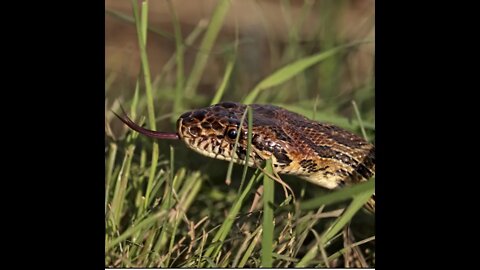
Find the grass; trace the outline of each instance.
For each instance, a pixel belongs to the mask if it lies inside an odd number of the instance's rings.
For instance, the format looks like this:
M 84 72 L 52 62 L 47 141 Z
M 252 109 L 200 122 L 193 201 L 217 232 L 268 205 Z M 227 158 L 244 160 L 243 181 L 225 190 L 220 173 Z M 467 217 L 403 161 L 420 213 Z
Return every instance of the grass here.
M 266 163 L 265 168 L 265 172 L 263 180 L 263 228 L 262 237 L 261 260 L 261 267 L 267 268 L 271 268 L 273 262 L 272 251 L 274 231 L 274 223 L 273 225 L 274 217 L 273 205 L 274 199 L 274 180 L 267 175 L 273 174 L 272 162 L 270 158 Z
M 357 246 L 362 250 L 370 267 L 375 267 L 375 240 L 374 215 L 363 210 L 362 206 L 374 191 L 374 179 L 362 184 L 334 191 L 328 191 L 292 176 L 279 175 L 290 186 L 295 194 L 288 194 L 275 179 L 267 162 L 265 169 L 254 169 L 197 155 L 179 142 L 154 141 L 122 127 L 113 132 L 119 124 L 107 109 L 106 114 L 105 161 L 105 267 L 158 267 L 344 267 L 343 255 L 347 249 Z M 222 100 L 275 104 L 317 120 L 332 123 L 361 135 L 373 142 L 375 138 L 373 72 L 361 75 L 350 76 L 352 65 L 350 59 L 372 42 L 371 36 L 360 36 L 347 41 L 335 34 L 342 32 L 335 20 L 349 6 L 328 1 L 320 6 L 306 0 L 301 7 L 301 19 L 291 16 L 293 3 L 281 0 L 281 14 L 288 23 L 287 40 L 280 50 L 272 34 L 266 34 L 268 47 L 272 52 L 268 59 L 269 67 L 255 83 L 245 84 L 249 68 L 241 52 L 245 40 L 241 41 L 238 33 L 232 38 L 219 38 L 226 14 L 232 10 L 234 2 L 222 0 L 218 2 L 207 23 L 201 22 L 188 33 L 183 29 L 175 1 L 165 1 L 172 18 L 172 32 L 148 25 L 149 1 L 132 1 L 132 15 L 109 9 L 105 14 L 135 25 L 141 66 L 134 88 L 127 94 L 117 97 L 113 94 L 117 75 L 106 73 L 106 106 L 118 111 L 118 104 L 126 107 L 135 121 L 155 130 L 174 130 L 173 121 L 185 110 L 207 106 Z M 147 52 L 147 35 L 160 34 L 165 42 L 170 42 L 176 50 L 158 74 L 151 74 L 152 62 Z M 208 91 L 197 91 L 202 79 L 212 60 L 222 66 L 217 86 Z M 312 26 L 316 33 L 309 42 L 301 42 L 307 15 L 327 14 Z M 349 225 L 355 237 L 356 243 L 344 244 L 342 231 Z M 251 138 L 252 115 L 250 108 L 241 121 L 247 121 Z M 185 64 L 188 53 L 194 53 L 193 66 L 189 70 Z M 263 29 L 274 29 L 267 21 L 263 21 Z M 362 23 L 363 28 L 374 27 L 366 23 Z

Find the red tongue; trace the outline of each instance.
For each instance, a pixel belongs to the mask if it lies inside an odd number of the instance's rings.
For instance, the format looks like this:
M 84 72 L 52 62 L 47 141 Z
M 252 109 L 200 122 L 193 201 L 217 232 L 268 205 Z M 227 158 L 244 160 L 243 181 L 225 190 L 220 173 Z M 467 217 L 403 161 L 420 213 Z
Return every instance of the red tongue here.
M 174 133 L 162 132 L 146 129 L 138 125 L 130 119 L 123 109 L 122 107 L 122 111 L 124 115 L 124 117 L 119 116 L 119 115 L 112 111 L 112 113 L 116 116 L 125 124 L 132 129 L 144 135 L 152 138 L 161 139 L 165 139 L 178 140 L 179 138 L 178 134 Z

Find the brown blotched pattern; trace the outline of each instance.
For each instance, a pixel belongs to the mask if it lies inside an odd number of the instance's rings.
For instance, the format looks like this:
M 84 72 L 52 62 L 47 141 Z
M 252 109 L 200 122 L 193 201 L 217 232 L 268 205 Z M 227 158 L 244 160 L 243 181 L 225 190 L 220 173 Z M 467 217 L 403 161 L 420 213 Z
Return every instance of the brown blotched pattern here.
M 249 159 L 249 165 L 259 164 L 266 159 L 272 157 L 275 170 L 280 173 L 297 175 L 318 185 L 328 188 L 334 188 L 344 183 L 354 183 L 367 180 L 375 173 L 375 147 L 360 137 L 350 132 L 335 126 L 310 120 L 300 115 L 275 106 L 269 105 L 252 104 L 253 117 L 252 152 Z M 236 163 L 244 164 L 246 158 L 247 140 L 247 121 L 240 127 L 240 122 L 247 105 L 230 102 L 223 102 L 209 107 L 184 113 L 177 122 L 177 130 L 180 137 L 190 148 L 204 155 L 219 159 L 229 160 L 233 159 Z M 232 154 L 235 138 L 240 133 L 239 144 L 236 152 Z
M 182 139 L 188 147 L 199 153 L 217 159 L 230 160 L 243 165 L 248 158 L 248 166 L 256 166 L 271 157 L 276 173 L 296 175 L 319 186 L 331 189 L 348 184 L 365 181 L 375 174 L 375 147 L 358 136 L 350 132 L 335 126 L 310 120 L 300 115 L 275 106 L 254 104 L 250 105 L 253 112 L 252 141 L 252 151 L 247 158 L 247 121 L 240 127 L 241 119 L 245 112 L 246 105 L 229 102 L 225 102 L 182 114 L 177 122 L 177 134 L 148 130 L 139 126 L 127 117 L 118 117 L 131 128 L 147 136 L 160 139 Z M 370 210 L 374 212 L 375 202 L 373 196 L 368 205 Z M 237 149 L 233 151 L 237 135 L 239 139 Z

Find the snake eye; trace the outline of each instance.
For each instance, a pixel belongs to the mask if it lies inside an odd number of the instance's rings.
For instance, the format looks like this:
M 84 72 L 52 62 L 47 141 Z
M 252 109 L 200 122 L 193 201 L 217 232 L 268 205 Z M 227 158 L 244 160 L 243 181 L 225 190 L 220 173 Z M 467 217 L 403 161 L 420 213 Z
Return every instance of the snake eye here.
M 233 129 L 228 130 L 227 132 L 227 136 L 231 139 L 233 140 L 236 139 L 237 134 L 237 130 L 232 128 Z

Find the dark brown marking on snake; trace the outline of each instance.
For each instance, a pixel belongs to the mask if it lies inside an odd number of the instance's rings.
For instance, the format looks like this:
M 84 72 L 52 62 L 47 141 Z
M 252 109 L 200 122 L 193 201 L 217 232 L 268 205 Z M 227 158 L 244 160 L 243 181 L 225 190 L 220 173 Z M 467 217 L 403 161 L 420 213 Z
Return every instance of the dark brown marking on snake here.
M 237 145 L 237 147 L 236 151 L 237 155 L 241 160 L 245 160 L 246 156 L 246 149 L 242 147 L 239 145 Z
M 353 148 L 359 148 L 367 144 L 362 138 L 354 134 L 335 126 L 331 125 L 324 125 L 325 129 L 325 134 L 331 139 L 342 145 Z
M 227 125 L 229 121 L 225 118 L 222 118 L 218 121 L 221 125 L 226 126 Z
M 338 161 L 351 167 L 356 171 L 363 177 L 368 180 L 374 173 L 362 163 L 360 163 L 351 157 L 344 153 L 336 150 L 329 146 L 323 145 L 316 145 L 312 142 L 306 138 L 305 142 L 317 153 L 319 157 L 333 159 Z M 370 155 L 368 162 L 371 162 L 372 158 Z M 368 152 L 372 154 L 372 151 Z
M 233 126 L 237 126 L 238 127 L 240 123 L 240 120 L 239 120 L 235 118 L 229 118 L 228 121 L 229 125 Z
M 292 139 L 280 128 L 282 127 L 270 127 L 271 129 L 274 133 L 278 140 L 286 141 L 287 142 L 291 143 L 292 141 Z
M 188 124 L 186 125 L 190 124 L 199 122 L 198 121 L 196 118 L 191 117 L 188 117 L 183 119 L 183 124 Z
M 211 116 L 209 117 L 208 117 L 204 120 L 210 123 L 214 122 L 215 121 L 215 117 Z
M 291 163 L 292 161 L 288 156 L 287 152 L 282 148 L 279 146 L 278 146 L 274 148 L 273 153 L 273 154 L 277 160 L 278 163 L 286 164 L 287 165 Z
M 218 105 L 228 109 L 229 108 L 235 108 L 237 107 L 237 103 L 231 102 L 221 102 L 223 103 L 219 103 Z
M 362 162 L 367 168 L 373 168 L 375 165 L 375 147 L 373 146 L 368 153 Z
M 198 120 L 199 121 L 203 121 L 207 113 L 205 110 L 198 110 L 193 113 L 191 117 L 192 117 Z
M 221 131 L 223 130 L 223 125 L 222 125 L 217 121 L 216 121 L 212 123 L 212 127 L 214 130 Z
M 373 172 L 368 169 L 364 164 L 359 164 L 356 168 L 355 170 L 363 177 L 366 179 L 369 179 L 373 174 Z
M 300 167 L 306 168 L 310 167 L 313 163 L 314 165 L 314 161 L 310 159 L 305 159 L 303 160 L 302 160 L 298 163 L 302 166 Z
M 212 127 L 211 123 L 207 122 L 202 122 L 201 124 L 202 128 L 207 129 L 211 129 Z

